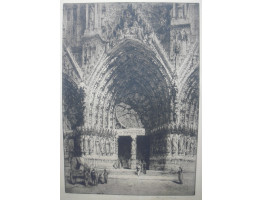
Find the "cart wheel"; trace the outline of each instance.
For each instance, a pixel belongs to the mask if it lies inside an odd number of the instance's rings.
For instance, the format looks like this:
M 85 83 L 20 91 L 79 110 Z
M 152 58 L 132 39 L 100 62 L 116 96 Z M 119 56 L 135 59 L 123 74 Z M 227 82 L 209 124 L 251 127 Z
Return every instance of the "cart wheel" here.
M 76 180 L 73 175 L 74 174 L 70 173 L 70 179 L 72 184 L 74 185 L 76 181 Z

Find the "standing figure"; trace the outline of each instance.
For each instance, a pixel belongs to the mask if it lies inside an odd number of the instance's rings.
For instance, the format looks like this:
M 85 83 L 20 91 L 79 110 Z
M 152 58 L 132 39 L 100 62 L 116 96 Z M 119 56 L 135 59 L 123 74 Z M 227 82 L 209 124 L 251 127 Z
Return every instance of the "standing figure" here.
M 183 171 L 182 167 L 179 167 L 178 174 L 178 176 L 179 184 L 183 184 L 183 179 L 182 181 L 183 177 Z
M 104 183 L 107 184 L 108 178 L 108 173 L 106 169 L 105 168 L 103 173 L 104 179 Z
M 87 187 L 90 182 L 91 178 L 90 168 L 86 169 L 88 170 L 85 170 L 84 176 L 85 178 L 84 182 L 85 180 L 85 187 L 86 185 Z
M 103 184 L 104 184 L 104 178 L 102 173 L 100 173 L 98 179 L 98 183 Z
M 142 162 L 142 170 L 145 175 L 146 173 L 146 163 L 144 159 Z
M 138 162 L 136 168 L 137 176 L 141 175 L 140 174 L 141 170 L 141 164 L 139 163 Z
M 95 170 L 94 167 L 91 172 L 92 185 L 98 185 L 98 174 Z

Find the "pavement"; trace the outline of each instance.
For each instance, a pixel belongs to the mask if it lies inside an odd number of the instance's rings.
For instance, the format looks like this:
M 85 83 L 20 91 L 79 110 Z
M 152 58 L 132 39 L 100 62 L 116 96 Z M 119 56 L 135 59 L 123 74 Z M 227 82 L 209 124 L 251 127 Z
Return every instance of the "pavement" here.
M 76 184 L 72 185 L 69 180 L 66 180 L 66 192 L 70 193 L 91 194 L 104 194 L 135 195 L 139 195 L 156 196 L 160 195 L 163 196 L 190 195 L 194 195 L 195 191 L 195 173 L 183 173 L 183 184 L 179 184 L 178 178 L 178 174 L 159 174 L 155 172 L 151 172 L 137 176 L 133 170 L 130 170 L 125 173 L 125 169 L 124 171 L 117 173 L 114 172 L 109 174 L 108 184 L 99 184 L 96 186 L 89 185 L 86 187 L 82 179 L 78 179 Z

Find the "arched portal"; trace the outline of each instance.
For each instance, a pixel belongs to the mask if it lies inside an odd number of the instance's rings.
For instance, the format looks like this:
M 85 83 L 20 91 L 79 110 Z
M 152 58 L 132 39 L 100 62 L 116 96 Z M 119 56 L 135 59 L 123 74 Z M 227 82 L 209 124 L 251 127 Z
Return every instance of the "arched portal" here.
M 159 127 L 170 122 L 170 116 L 173 111 L 171 107 L 172 91 L 171 70 L 166 67 L 158 55 L 143 43 L 137 40 L 131 39 L 127 39 L 122 43 L 113 49 L 100 63 L 91 74 L 92 78 L 88 81 L 87 96 L 87 103 L 86 107 L 87 111 L 87 126 L 109 129 L 115 129 L 121 127 L 125 127 L 125 122 L 121 123 L 116 114 L 116 108 L 121 105 L 128 105 L 123 114 L 128 115 L 130 109 L 137 117 L 138 121 L 133 124 L 139 124 L 139 120 L 147 132 L 154 128 Z
M 191 134 L 197 135 L 198 127 L 199 102 L 199 68 L 196 68 L 187 78 L 182 87 L 178 95 L 179 106 L 178 104 L 179 111 L 177 121 L 178 126 L 179 126 L 189 132 L 193 132 Z

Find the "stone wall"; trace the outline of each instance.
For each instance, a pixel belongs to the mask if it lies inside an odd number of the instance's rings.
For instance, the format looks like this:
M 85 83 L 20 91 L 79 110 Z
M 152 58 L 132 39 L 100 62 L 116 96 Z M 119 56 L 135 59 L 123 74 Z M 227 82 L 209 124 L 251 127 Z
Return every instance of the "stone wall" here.
M 106 135 L 99 135 L 89 134 L 86 132 L 79 133 L 73 132 L 65 136 L 64 137 L 64 152 L 65 158 L 70 163 L 72 158 L 80 158 L 81 162 L 84 166 L 104 168 L 113 168 L 114 163 L 118 160 L 118 151 L 117 140 L 115 136 L 110 134 Z
M 195 170 L 196 159 L 197 149 L 197 140 L 196 136 L 185 135 L 181 134 L 157 134 L 150 136 L 150 169 L 155 170 L 176 170 L 180 165 L 183 169 L 187 171 L 194 172 Z

